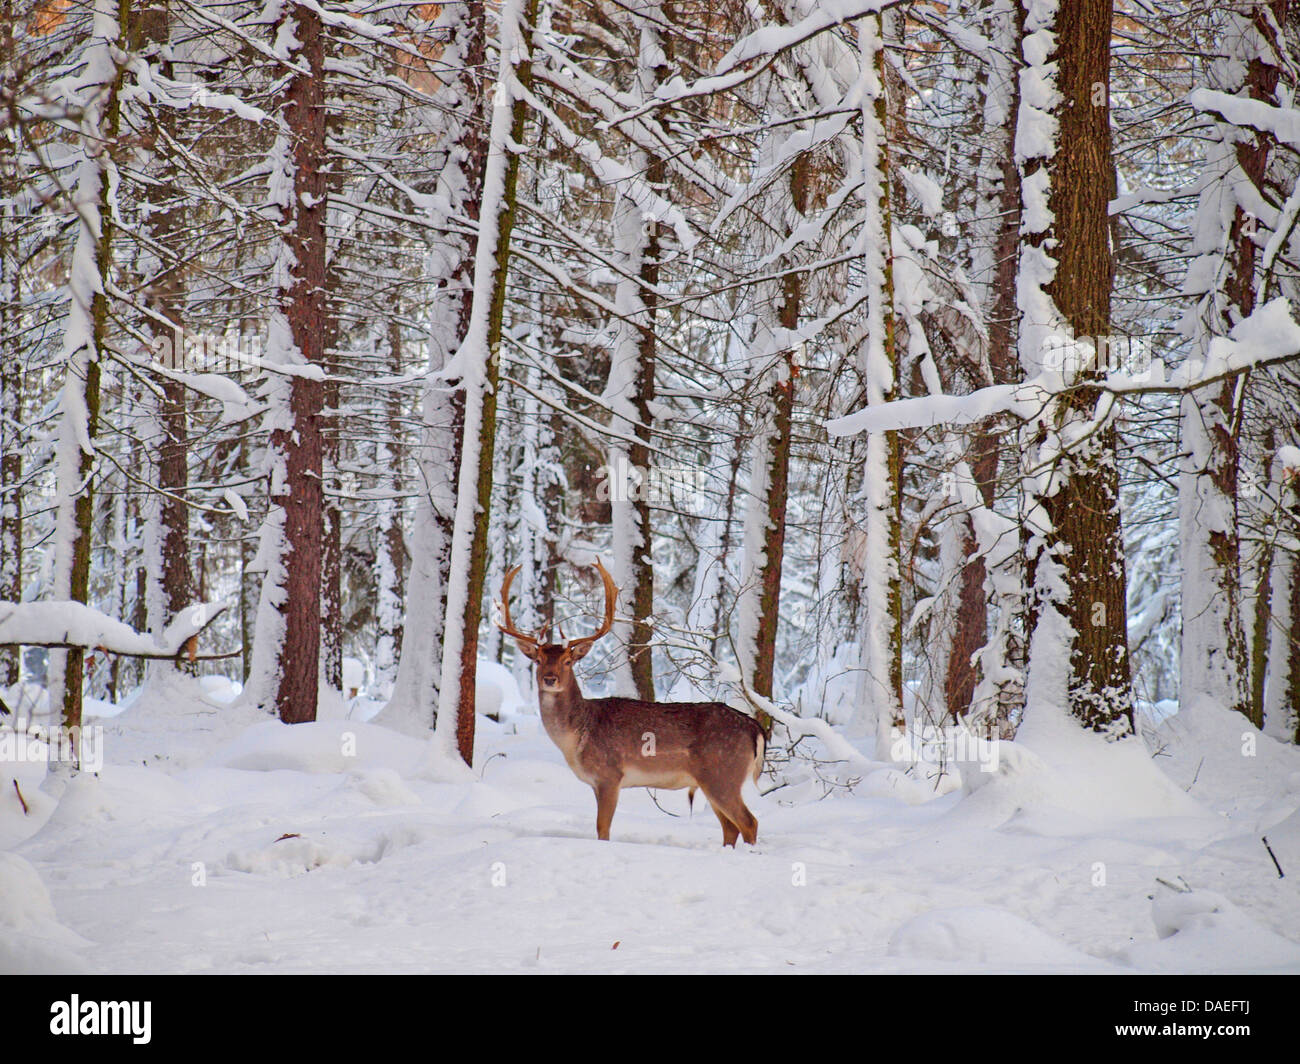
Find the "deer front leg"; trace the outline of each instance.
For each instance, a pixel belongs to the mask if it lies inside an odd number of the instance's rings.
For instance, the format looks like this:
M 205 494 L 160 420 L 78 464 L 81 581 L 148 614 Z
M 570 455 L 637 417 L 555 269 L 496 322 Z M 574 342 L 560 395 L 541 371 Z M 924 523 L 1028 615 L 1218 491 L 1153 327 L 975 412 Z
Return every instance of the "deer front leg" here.
M 597 801 L 597 832 L 599 840 L 608 840 L 613 817 L 617 806 L 619 795 L 618 781 L 603 781 L 593 785 Z

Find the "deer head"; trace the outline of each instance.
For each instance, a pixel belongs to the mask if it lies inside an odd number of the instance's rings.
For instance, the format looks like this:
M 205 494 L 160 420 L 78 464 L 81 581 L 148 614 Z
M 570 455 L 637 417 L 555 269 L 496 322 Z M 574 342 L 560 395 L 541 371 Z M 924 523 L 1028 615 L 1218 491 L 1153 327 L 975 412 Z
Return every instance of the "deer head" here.
M 612 628 L 616 603 L 619 590 L 598 557 L 594 565 L 603 580 L 606 600 L 604 620 L 595 633 L 559 644 L 543 644 L 538 637 L 516 629 L 510 616 L 509 591 L 513 579 L 522 566 L 516 565 L 506 573 L 501 592 L 501 602 L 504 624 L 497 625 L 503 633 L 514 638 L 519 649 L 538 665 L 538 686 L 540 691 L 562 693 L 576 685 L 572 667 Z

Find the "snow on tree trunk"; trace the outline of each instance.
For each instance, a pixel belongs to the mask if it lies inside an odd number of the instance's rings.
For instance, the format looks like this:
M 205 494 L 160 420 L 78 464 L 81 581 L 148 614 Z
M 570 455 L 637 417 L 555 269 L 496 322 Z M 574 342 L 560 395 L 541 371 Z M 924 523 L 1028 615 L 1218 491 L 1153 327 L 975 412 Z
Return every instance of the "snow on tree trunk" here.
M 532 82 L 528 30 L 534 22 L 538 0 L 505 0 L 500 15 L 499 66 L 494 95 L 476 250 L 472 311 L 468 331 L 446 376 L 459 376 L 464 396 L 462 443 L 451 555 L 435 743 L 436 755 L 446 763 L 457 751 L 466 765 L 472 764 L 475 718 L 475 685 L 478 633 L 487 557 L 501 339 L 519 163 L 528 105 L 515 90 L 517 85 L 528 91 Z
M 987 357 L 972 372 L 990 378 L 979 383 L 1008 384 L 1020 378 L 1016 351 L 1016 275 L 1021 213 L 1020 177 L 1014 151 L 1019 98 L 1017 48 L 1023 32 L 1024 9 L 1019 0 L 994 0 L 986 12 L 988 37 L 992 42 L 984 90 L 983 143 L 977 175 L 979 197 L 974 220 L 975 231 L 971 273 L 987 332 Z M 1017 571 L 1009 581 L 990 572 L 987 552 L 979 548 L 975 513 L 963 514 L 960 553 L 965 559 L 945 673 L 945 704 L 954 721 L 974 711 L 992 733 L 1000 735 L 1023 704 L 1023 658 L 1018 642 L 1010 638 L 1024 608 L 1024 595 L 1000 596 L 997 591 L 1018 586 L 1019 555 L 1004 551 L 1005 562 Z M 972 441 L 971 469 L 986 509 L 993 507 L 1001 451 L 1000 430 L 992 426 L 978 428 Z M 989 633 L 989 606 L 996 611 L 992 639 Z M 987 676 L 999 677 L 989 688 L 983 681 Z
M 513 614 L 522 631 L 551 632 L 555 622 L 555 585 L 559 559 L 559 540 L 548 524 L 550 515 L 560 515 L 563 493 L 561 456 L 555 442 L 550 416 L 533 394 L 525 393 L 523 399 L 522 445 L 520 462 L 521 476 L 518 496 L 520 553 L 517 561 L 522 567 L 517 583 L 521 596 Z M 529 692 L 533 682 L 532 664 L 523 654 L 515 653 L 512 658 L 512 673 L 521 692 Z M 532 319 L 545 335 L 541 294 L 535 291 L 530 300 Z M 541 367 L 531 367 L 526 371 L 531 388 L 540 388 L 544 379 Z M 495 582 L 488 590 L 495 595 L 501 585 Z
M 549 523 L 563 514 L 566 480 L 562 454 L 558 444 L 555 421 L 558 416 L 529 391 L 523 397 L 524 427 L 520 502 L 521 587 L 527 591 L 521 614 L 527 630 L 550 633 L 555 626 L 556 584 L 562 550 L 560 535 Z M 530 297 L 530 314 L 538 329 L 540 363 L 525 370 L 532 389 L 541 392 L 546 376 L 543 365 L 554 373 L 552 337 L 542 292 L 534 291 Z M 514 656 L 515 674 L 523 692 L 532 686 L 532 663 L 522 655 Z M 535 177 L 534 202 L 540 202 L 541 182 Z
M 79 124 L 81 154 L 74 203 L 77 214 L 77 234 L 68 281 L 70 301 L 63 344 L 66 378 L 62 396 L 56 463 L 57 500 L 55 526 L 53 598 L 88 604 L 94 503 L 94 483 L 98 468 L 96 444 L 100 406 L 101 356 L 108 326 L 107 281 L 112 271 L 113 203 L 111 188 L 117 176 L 110 153 L 119 131 L 121 72 L 112 53 L 126 33 L 110 0 L 96 0 L 82 81 L 84 105 Z M 50 712 L 61 712 L 64 727 L 80 729 L 85 652 L 81 649 L 52 650 L 49 661 L 48 682 Z
M 120 485 L 114 485 L 111 503 L 111 523 L 109 527 L 108 555 L 111 559 L 111 581 L 114 612 L 117 617 L 127 617 L 127 589 L 129 578 L 135 576 L 128 568 L 129 545 L 126 526 L 127 494 Z M 106 688 L 107 700 L 112 703 L 118 703 L 122 659 L 116 655 L 109 660 Z M 138 395 L 138 388 L 132 388 L 134 392 Z
M 423 388 L 421 438 L 417 450 L 419 491 L 413 517 L 400 656 L 389 702 L 376 720 L 412 734 L 426 733 L 433 727 L 437 712 L 443 637 L 450 563 L 450 532 L 455 516 L 454 480 L 459 461 L 458 429 L 462 407 L 439 377 L 450 356 L 450 345 L 456 341 L 456 306 L 446 299 L 428 339 L 428 373 Z
M 334 697 L 345 697 L 343 673 L 344 632 L 343 576 L 344 530 L 343 485 L 341 467 L 343 457 L 342 422 L 346 405 L 341 380 L 331 379 L 323 385 L 322 440 L 322 577 L 320 587 L 321 636 L 321 681 Z M 346 370 L 339 353 L 341 331 L 339 290 L 341 285 L 340 249 L 327 241 L 324 264 L 326 317 L 324 322 L 323 362 L 330 376 L 341 376 Z M 336 202 L 343 198 L 342 183 L 337 166 L 329 165 L 325 183 L 327 198 Z M 327 104 L 325 136 L 333 138 L 340 121 Z M 327 216 L 325 227 L 343 229 Z M 332 63 L 334 56 L 332 49 L 324 57 L 324 63 Z
M 1267 591 L 1257 603 L 1256 618 L 1259 623 L 1255 636 L 1256 645 L 1266 647 L 1255 678 L 1262 688 L 1257 697 L 1263 711 L 1263 727 L 1267 734 L 1281 741 L 1300 744 L 1300 644 L 1297 611 L 1300 607 L 1300 568 L 1297 564 L 1300 547 L 1300 484 L 1287 479 L 1284 462 L 1275 460 L 1274 488 L 1279 510 L 1289 508 L 1293 525 L 1286 514 L 1279 514 L 1275 524 L 1279 543 L 1265 542 L 1273 563 L 1261 565 L 1261 573 L 1268 571 Z
M 161 634 L 176 616 L 193 604 L 195 588 L 190 562 L 189 528 L 191 511 L 186 499 L 189 453 L 186 390 L 182 383 L 164 374 L 158 381 L 158 394 L 146 390 L 141 394 L 152 420 L 150 438 L 157 442 L 150 457 L 151 480 L 159 490 L 147 500 L 144 568 L 147 574 L 146 613 L 148 630 Z M 166 169 L 155 158 L 150 168 L 154 179 L 145 187 L 145 209 L 141 223 L 147 233 L 151 251 L 141 272 L 152 279 L 145 292 L 150 306 L 157 316 L 148 318 L 155 358 L 167 369 L 182 371 L 190 369 L 184 362 L 185 347 L 181 325 L 182 293 L 175 261 L 182 257 L 182 209 L 168 202 L 173 196 Z M 157 56 L 152 60 L 158 73 L 169 80 L 175 77 L 170 45 L 171 31 L 169 12 L 166 3 L 153 3 L 141 15 L 141 33 Z M 175 109 L 162 107 L 153 118 L 170 140 L 175 138 Z M 175 667 L 173 662 L 154 662 L 150 669 L 167 670 Z
M 396 390 L 391 390 L 383 399 L 388 435 L 380 434 L 375 446 L 375 468 L 387 471 L 384 479 L 386 488 L 391 496 L 380 501 L 377 518 L 376 547 L 377 574 L 376 613 L 377 636 L 375 654 L 374 699 L 387 700 L 392 696 L 404 635 L 402 610 L 405 586 L 405 547 L 403 529 L 401 495 L 404 489 L 401 405 Z M 389 356 L 388 370 L 395 377 L 403 373 L 401 325 L 396 316 L 388 323 L 387 340 Z
M 784 556 L 796 369 L 795 342 L 803 301 L 803 275 L 795 270 L 793 256 L 779 260 L 786 272 L 775 299 L 777 331 L 769 327 L 761 329 L 763 361 L 772 365 L 759 367 L 769 381 L 763 397 L 752 448 L 750 489 L 748 493 L 738 626 L 739 668 L 751 690 L 769 700 L 773 694 L 782 571 Z M 782 202 L 788 207 L 780 236 L 786 240 L 799 228 L 808 209 L 813 162 L 805 151 L 792 164 Z M 766 308 L 760 308 L 760 321 L 765 317 Z
M 520 516 L 517 496 L 509 471 L 519 468 L 521 441 L 514 440 L 508 446 L 496 448 L 492 478 L 494 488 L 498 496 L 497 512 L 501 518 L 489 524 L 488 565 L 485 581 L 489 596 L 503 586 L 512 534 L 519 532 Z M 489 624 L 478 654 L 485 660 L 500 663 L 503 644 L 503 634 L 495 624 Z
M 940 521 L 934 533 L 937 549 L 937 570 L 934 582 L 935 593 L 926 607 L 926 625 L 921 629 L 926 647 L 920 684 L 916 696 L 914 719 L 921 719 L 925 725 L 940 726 L 950 714 L 956 719 L 957 702 L 953 701 L 955 665 L 952 659 L 962 653 L 960 615 L 973 566 L 966 561 L 979 552 L 969 535 L 969 517 L 960 513 Z M 909 620 L 909 628 L 918 628 L 918 617 Z M 949 496 L 949 505 L 956 507 L 956 498 Z M 970 662 L 970 650 L 965 661 Z
M 426 255 L 426 274 L 430 287 L 427 373 L 421 405 L 421 437 L 417 452 L 420 489 L 413 518 L 402 649 L 391 699 L 377 719 L 412 734 L 424 733 L 434 726 L 439 704 L 444 631 L 448 621 L 447 601 L 465 406 L 453 372 L 446 373 L 453 355 L 468 334 L 473 311 L 475 256 L 473 244 L 462 237 L 445 237 Z M 479 217 L 488 140 L 478 116 L 485 102 L 480 75 L 485 63 L 486 27 L 482 5 L 447 5 L 438 17 L 449 42 L 442 57 L 454 73 L 431 109 L 430 123 L 452 123 L 444 135 L 449 147 L 441 181 L 448 192 L 449 207 L 476 222 Z M 445 219 L 431 216 L 430 221 L 443 227 Z
M 257 563 L 264 570 L 248 696 L 256 705 L 273 706 L 283 722 L 295 723 L 315 720 L 320 679 L 320 598 L 322 551 L 322 410 L 327 310 L 325 295 L 325 238 L 326 188 L 324 48 L 320 14 L 308 6 L 296 3 L 277 25 L 274 48 L 279 59 L 297 68 L 288 77 L 278 131 L 269 161 L 268 207 L 280 218 L 272 278 L 279 299 L 270 311 L 266 356 L 271 366 L 284 366 L 288 372 L 270 370 L 267 391 L 269 504 Z
M 897 431 L 869 433 L 863 465 L 861 491 L 866 503 L 865 544 L 860 621 L 860 656 L 854 728 L 875 733 L 878 758 L 888 751 L 890 729 L 904 725 L 902 696 L 901 477 L 901 441 Z M 867 293 L 866 334 L 858 355 L 869 407 L 894 400 L 898 393 L 894 314 L 892 233 L 883 48 L 880 16 L 869 16 L 859 23 L 861 65 L 866 85 L 862 107 L 863 238 Z
M 259 594 L 258 576 L 254 564 L 257 552 L 257 540 L 245 532 L 239 539 L 239 627 L 241 652 L 240 663 L 240 680 L 246 688 L 250 682 Z M 241 476 L 250 479 L 256 474 L 250 460 L 248 440 L 246 436 L 240 442 L 237 468 Z
M 1236 425 L 1241 400 L 1240 379 L 1235 376 L 1185 395 L 1181 400 L 1179 506 L 1182 620 L 1180 659 L 1180 700 L 1185 707 L 1201 701 L 1243 713 L 1258 727 L 1263 725 L 1263 706 L 1250 693 L 1246 635 L 1243 622 L 1238 495 L 1239 454 Z M 1274 143 L 1270 132 L 1240 129 L 1220 120 L 1217 141 L 1208 148 L 1207 178 L 1199 204 L 1195 246 L 1198 257 L 1190 266 L 1185 290 L 1198 299 L 1184 326 L 1195 347 L 1195 357 L 1206 357 L 1211 340 L 1223 336 L 1255 309 L 1257 293 L 1256 201 L 1265 194 L 1264 181 Z M 1212 14 L 1225 55 L 1210 64 L 1209 87 L 1276 106 L 1281 64 L 1276 31 L 1285 14 L 1286 0 L 1244 11 L 1229 9 Z
M 1250 705 L 1263 706 L 1270 677 L 1278 667 L 1270 662 L 1270 632 L 1277 606 L 1273 589 L 1279 513 L 1274 507 L 1266 507 L 1258 542 L 1252 557 L 1243 559 L 1243 614 L 1249 617 L 1248 664 Z M 1273 454 L 1276 446 L 1276 427 L 1270 424 L 1266 426 L 1262 435 L 1263 454 Z M 1279 462 L 1274 457 L 1273 468 L 1275 475 L 1280 473 Z
M 1279 675 L 1279 682 L 1285 682 L 1285 704 L 1289 707 L 1290 723 L 1287 735 L 1290 742 L 1300 745 L 1300 565 L 1294 552 L 1286 567 L 1288 601 L 1286 626 L 1287 642 L 1286 670 L 1284 676 Z M 1293 515 L 1300 521 L 1300 502 L 1293 507 Z
M 709 467 L 726 471 L 727 490 L 716 495 L 708 494 L 706 510 L 699 515 L 692 595 L 686 613 L 687 638 L 698 650 L 688 660 L 670 695 L 672 701 L 712 700 L 723 697 L 714 661 L 718 652 L 718 632 L 724 613 L 722 601 L 728 584 L 727 569 L 729 561 L 732 517 L 744 442 L 742 434 L 737 431 L 731 441 L 714 441 Z
M 531 390 L 520 390 L 520 437 L 510 449 L 510 468 L 519 470 L 516 491 L 508 497 L 506 507 L 519 548 L 518 556 L 507 556 L 509 538 L 504 523 L 494 529 L 492 571 L 488 586 L 489 597 L 497 598 L 508 564 L 518 564 L 521 568 L 514 585 L 518 597 L 511 611 L 519 630 L 541 633 L 547 639 L 555 624 L 555 593 L 561 555 L 559 538 L 549 525 L 550 517 L 562 514 L 564 491 L 564 470 L 550 409 L 540 402 L 533 391 L 544 392 L 547 377 L 541 364 L 522 364 L 516 368 Z M 501 634 L 493 623 L 483 656 L 495 661 L 508 645 L 512 650 L 511 671 L 521 693 L 528 693 L 533 685 L 533 665 L 525 655 L 513 651 L 513 643 L 497 639 Z M 551 338 L 543 292 L 535 288 L 528 296 L 528 316 L 533 325 L 532 340 L 537 346 L 537 360 L 550 364 Z M 535 169 L 530 191 L 534 202 L 558 211 L 558 202 L 548 202 L 548 190 Z M 509 471 L 499 469 L 498 479 L 504 480 Z
M 11 123 L 0 132 L 0 599 L 16 603 L 22 599 L 23 521 L 21 484 L 23 473 L 22 433 L 24 401 L 22 352 L 19 339 L 21 323 L 18 227 L 20 175 L 19 130 Z M 5 0 L 0 16 L 0 60 L 5 70 L 14 70 L 15 46 L 12 0 Z M 21 647 L 0 649 L 0 688 L 18 683 L 21 672 Z
M 734 586 L 732 558 L 736 539 L 735 529 L 741 494 L 740 481 L 747 436 L 739 423 L 735 428 L 731 441 L 731 451 L 726 469 L 726 493 L 719 516 L 718 541 L 714 568 L 715 576 L 702 584 L 699 616 L 701 620 L 693 628 L 707 635 L 710 656 L 716 659 L 721 651 L 720 643 L 727 630 L 727 599 Z
M 1065 705 L 1081 726 L 1116 737 L 1133 732 L 1132 695 L 1126 627 L 1125 560 L 1120 519 L 1114 398 L 1087 384 L 1103 375 L 1102 339 L 1108 335 L 1114 264 L 1109 208 L 1114 189 L 1108 102 L 1112 0 L 1032 0 L 1026 14 L 1016 152 L 1022 166 L 1025 236 L 1016 298 L 1022 315 L 1019 342 L 1021 362 L 1027 376 L 1054 367 L 1075 389 L 1052 400 L 1025 431 L 1022 443 L 1026 533 L 1033 587 L 1027 706 L 1045 711 Z
M 338 495 L 341 485 L 339 474 L 340 446 L 339 412 L 341 403 L 341 387 L 338 381 L 329 381 L 324 385 L 322 425 L 322 465 L 325 479 L 322 494 L 322 551 L 320 593 L 321 636 L 321 683 L 341 697 L 343 693 L 343 611 L 342 588 L 343 548 L 343 512 Z M 327 355 L 327 364 L 333 374 L 342 368 Z
M 1285 685 L 1285 692 L 1277 699 L 1289 714 L 1289 725 L 1286 735 L 1290 742 L 1300 745 L 1300 533 L 1296 533 L 1300 527 L 1300 462 L 1292 474 L 1290 485 L 1290 504 L 1291 550 L 1284 566 L 1279 567 L 1278 587 L 1286 599 L 1285 610 L 1279 610 L 1277 630 L 1284 634 L 1283 645 L 1285 652 L 1274 658 L 1278 687 Z
M 1260 532 L 1253 598 L 1247 600 L 1253 620 L 1251 647 L 1251 704 L 1260 706 L 1265 732 L 1282 741 L 1300 744 L 1300 551 L 1300 450 L 1292 446 L 1277 448 L 1270 461 L 1271 472 L 1268 490 L 1262 494 L 1273 505 L 1265 512 L 1266 520 Z M 1264 435 L 1265 455 L 1274 452 L 1275 431 L 1270 425 Z
M 1182 396 L 1180 412 L 1179 530 L 1180 534 L 1182 638 L 1180 648 L 1180 703 L 1189 706 L 1199 701 L 1240 712 L 1252 718 L 1241 604 L 1241 576 L 1237 505 L 1238 449 L 1231 421 L 1237 382 L 1231 380 Z
M 653 536 L 650 503 L 652 403 L 655 387 L 656 338 L 655 327 L 661 252 L 659 223 L 629 194 L 620 194 L 615 205 L 615 245 L 624 260 L 614 299 L 621 318 L 603 397 L 612 412 L 610 428 L 625 438 L 611 441 L 607 451 L 612 531 L 612 574 L 620 590 L 618 613 L 630 620 L 617 620 L 613 630 L 617 648 L 612 663 L 614 693 L 649 700 L 655 697 L 652 644 L 654 599 Z M 643 0 L 634 7 L 639 33 L 638 68 L 634 99 L 652 99 L 667 67 L 664 40 L 658 28 L 665 16 L 657 0 Z M 661 187 L 667 173 L 663 161 L 639 147 L 633 150 L 630 166 L 653 189 Z

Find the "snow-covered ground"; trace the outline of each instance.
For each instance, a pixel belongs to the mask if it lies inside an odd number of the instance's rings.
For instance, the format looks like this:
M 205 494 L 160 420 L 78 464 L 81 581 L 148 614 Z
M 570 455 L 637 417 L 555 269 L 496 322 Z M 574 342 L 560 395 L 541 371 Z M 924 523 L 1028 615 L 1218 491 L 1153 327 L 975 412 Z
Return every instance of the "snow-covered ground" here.
M 99 778 L 82 774 L 62 790 L 39 763 L 0 763 L 0 971 L 181 972 L 1085 972 L 1300 971 L 1300 751 L 1257 736 L 1253 756 L 1242 753 L 1244 722 L 1208 711 L 1177 714 L 1150 733 L 1155 756 L 1095 741 L 1050 713 L 1039 713 L 999 755 L 997 773 L 968 766 L 966 787 L 933 784 L 883 764 L 851 771 L 857 786 L 826 789 L 810 773 L 752 802 L 761 825 L 757 847 L 723 850 L 719 827 L 703 802 L 689 818 L 684 792 L 623 792 L 610 843 L 594 839 L 595 802 L 527 712 L 479 720 L 475 780 L 437 783 L 426 770 L 427 742 L 361 720 L 333 719 L 292 727 L 250 716 L 188 680 L 103 718 L 105 763 Z M 1260 836 L 1265 834 L 1288 876 L 1280 880 Z

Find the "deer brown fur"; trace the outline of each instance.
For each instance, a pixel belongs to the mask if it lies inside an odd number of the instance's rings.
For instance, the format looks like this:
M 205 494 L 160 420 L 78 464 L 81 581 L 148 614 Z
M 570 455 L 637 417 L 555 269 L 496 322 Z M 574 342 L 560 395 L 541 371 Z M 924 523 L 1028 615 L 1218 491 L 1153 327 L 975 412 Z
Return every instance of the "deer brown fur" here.
M 620 697 L 585 699 L 574 674 L 574 665 L 611 629 L 618 589 L 599 560 L 595 563 L 605 585 L 606 607 L 604 622 L 594 634 L 559 644 L 542 644 L 537 637 L 515 630 L 509 614 L 509 587 L 520 566 L 509 569 L 502 586 L 502 631 L 516 640 L 519 650 L 536 663 L 540 710 L 544 728 L 576 776 L 593 788 L 597 802 L 597 838 L 607 841 L 620 790 L 629 787 L 702 790 L 722 825 L 724 845 L 734 847 L 738 835 L 751 845 L 757 840 L 757 820 L 741 798 L 741 788 L 747 777 L 757 781 L 763 765 L 766 737 L 756 720 L 720 702 L 660 703 Z

